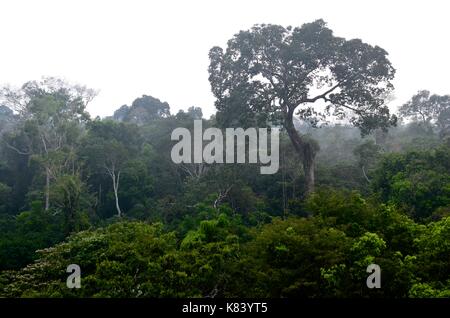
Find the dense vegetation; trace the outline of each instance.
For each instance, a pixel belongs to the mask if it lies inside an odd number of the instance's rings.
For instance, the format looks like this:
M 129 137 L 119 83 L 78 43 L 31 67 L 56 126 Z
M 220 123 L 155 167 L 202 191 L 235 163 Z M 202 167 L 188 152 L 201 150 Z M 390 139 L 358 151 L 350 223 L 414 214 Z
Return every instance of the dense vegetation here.
M 252 105 L 265 102 L 251 92 L 263 84 L 230 84 L 231 95 L 225 96 L 216 64 L 229 63 L 232 70 L 232 49 L 239 50 L 264 36 L 271 39 L 270 47 L 288 45 L 278 41 L 280 29 L 269 26 L 238 34 L 225 56 L 216 47 L 210 52 L 212 86 L 218 99 L 218 114 L 206 120 L 198 106 L 171 115 L 169 104 L 147 95 L 119 108 L 110 118 L 90 118 L 85 108 L 95 95 L 95 91 L 52 78 L 25 83 L 20 89 L 2 88 L 0 112 L 0 296 L 5 297 L 450 297 L 450 96 L 433 95 L 423 90 L 400 108 L 398 123 L 385 106 L 378 104 L 381 92 L 373 88 L 381 81 L 389 81 L 393 71 L 382 49 L 333 37 L 326 31 L 319 43 L 331 52 L 343 50 L 342 55 L 320 57 L 328 63 L 310 61 L 312 69 L 330 66 L 340 77 L 347 74 L 340 63 L 354 67 L 348 60 L 355 50 L 362 50 L 383 65 L 360 75 L 356 90 L 347 85 L 338 95 L 319 97 L 330 103 L 353 102 L 344 95 L 349 94 L 363 111 L 348 121 L 321 126 L 318 114 L 309 107 L 295 120 L 286 104 L 286 112 Z M 280 169 L 275 175 L 261 175 L 257 164 L 174 164 L 170 158 L 172 130 L 178 127 L 192 128 L 194 119 L 202 119 L 204 127 L 250 126 L 281 118 Z M 367 265 L 377 263 L 382 268 L 382 289 L 366 288 Z M 82 289 L 66 288 L 68 264 L 79 264 L 82 272 Z M 296 29 L 291 36 L 298 41 L 312 41 L 309 32 L 324 31 L 323 21 Z M 235 110 L 247 98 L 246 109 Z M 338 107 L 336 111 L 342 120 L 345 112 Z M 248 65 L 239 70 L 239 77 L 248 70 Z M 318 46 L 312 55 L 324 53 Z M 273 100 L 284 99 L 276 94 Z

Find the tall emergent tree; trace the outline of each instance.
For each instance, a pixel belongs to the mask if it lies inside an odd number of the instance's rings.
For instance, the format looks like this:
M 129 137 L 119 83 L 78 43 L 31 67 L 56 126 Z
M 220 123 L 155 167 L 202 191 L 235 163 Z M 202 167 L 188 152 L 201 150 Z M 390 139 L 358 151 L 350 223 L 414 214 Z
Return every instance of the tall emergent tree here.
M 82 127 L 90 120 L 89 115 L 86 111 L 87 104 L 97 95 L 95 91 L 84 86 L 74 85 L 60 79 L 52 77 L 45 77 L 40 81 L 30 81 L 26 83 L 19 89 L 13 89 L 6 87 L 0 88 L 0 101 L 18 114 L 19 125 L 5 137 L 7 147 L 22 155 L 28 156 L 42 165 L 45 175 L 45 210 L 49 210 L 50 202 L 50 181 L 56 179 L 63 174 L 65 170 L 69 170 L 71 174 L 75 174 L 75 144 L 80 136 Z
M 294 28 L 275 25 L 255 25 L 252 29 L 240 32 L 228 41 L 227 50 L 215 46 L 210 51 L 209 78 L 213 92 L 217 100 L 218 118 L 229 118 L 235 116 L 258 116 L 263 115 L 272 120 L 279 119 L 285 128 L 296 151 L 301 157 L 306 180 L 307 193 L 314 189 L 314 167 L 317 148 L 313 142 L 298 132 L 294 126 L 294 115 L 315 126 L 323 120 L 329 120 L 333 117 L 339 119 L 347 118 L 349 122 L 360 128 L 362 133 L 367 133 L 377 128 L 385 129 L 396 122 L 396 117 L 390 115 L 384 99 L 393 89 L 391 81 L 394 77 L 395 71 L 387 57 L 387 52 L 380 47 L 367 44 L 358 39 L 347 40 L 334 35 L 323 20 L 319 20 Z
M 147 95 L 143 95 L 143 96 L 134 100 L 131 106 L 124 105 L 114 112 L 113 119 L 120 121 L 134 123 L 138 125 L 143 125 L 155 120 L 170 117 L 170 105 L 166 102 L 162 102 L 158 99 Z
M 432 125 L 436 125 L 439 131 L 440 136 L 443 137 L 450 135 L 450 95 L 444 95 L 430 94 L 430 91 L 426 90 L 421 90 L 416 94 L 406 103 L 399 108 L 399 114 L 402 118 L 411 119 L 414 121 L 427 126 L 431 129 Z

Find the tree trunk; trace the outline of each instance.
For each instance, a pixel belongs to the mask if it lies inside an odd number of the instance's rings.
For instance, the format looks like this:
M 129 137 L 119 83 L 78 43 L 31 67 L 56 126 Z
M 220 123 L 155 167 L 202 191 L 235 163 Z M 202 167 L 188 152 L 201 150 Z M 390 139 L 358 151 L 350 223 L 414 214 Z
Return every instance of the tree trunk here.
M 362 168 L 363 175 L 368 183 L 371 183 L 371 181 L 368 177 L 365 171 L 365 167 L 363 165 Z
M 290 108 L 285 115 L 285 127 L 291 141 L 296 151 L 299 155 L 302 161 L 305 176 L 306 188 L 306 195 L 314 191 L 315 181 L 315 174 L 314 170 L 315 166 L 315 162 L 316 150 L 313 143 L 309 140 L 305 140 L 297 131 L 293 123 L 293 116 L 294 108 Z
M 50 189 L 50 172 L 48 168 L 46 168 L 46 178 L 45 195 L 45 211 L 48 211 L 49 207 L 49 203 Z
M 303 162 L 303 169 L 305 174 L 306 182 L 306 194 L 308 194 L 314 191 L 315 183 L 315 153 L 309 153 L 304 155 Z M 308 148 L 311 145 L 307 145 Z
M 113 185 L 113 189 L 115 197 L 115 203 L 117 212 L 119 217 L 123 216 L 120 208 L 118 194 L 118 190 L 120 178 L 120 170 L 119 172 L 116 179 L 116 177 L 114 170 L 112 174 Z

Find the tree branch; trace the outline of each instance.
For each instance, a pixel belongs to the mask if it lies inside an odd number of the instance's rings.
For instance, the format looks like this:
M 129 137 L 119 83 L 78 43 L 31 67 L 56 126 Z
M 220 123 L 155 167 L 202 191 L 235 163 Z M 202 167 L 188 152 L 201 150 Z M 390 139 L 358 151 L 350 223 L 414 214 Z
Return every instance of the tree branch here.
M 368 183 L 371 183 L 371 181 L 367 176 L 365 171 L 365 167 L 363 165 L 362 167 L 362 171 L 365 178 Z
M 24 155 L 30 155 L 33 153 L 29 152 L 23 152 L 18 149 L 15 147 L 6 142 L 7 147 L 15 151 L 19 154 Z
M 323 100 L 327 101 L 327 95 L 334 91 L 337 88 L 344 82 L 342 81 L 339 82 L 328 90 L 321 94 L 316 96 L 317 97 L 311 98 L 306 98 L 304 102 L 314 103 L 315 102 L 320 99 L 325 99 Z

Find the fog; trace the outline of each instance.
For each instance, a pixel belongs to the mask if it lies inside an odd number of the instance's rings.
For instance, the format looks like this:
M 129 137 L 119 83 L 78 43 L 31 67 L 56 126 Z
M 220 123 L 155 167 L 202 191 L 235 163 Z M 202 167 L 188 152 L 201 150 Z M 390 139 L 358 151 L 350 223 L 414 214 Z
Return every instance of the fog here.
M 257 23 L 268 23 L 297 26 L 321 18 L 325 20 L 336 35 L 348 38 L 359 38 L 368 43 L 381 46 L 389 52 L 391 61 L 397 70 L 395 100 L 390 104 L 394 108 L 408 99 L 419 89 L 426 89 L 439 94 L 449 93 L 447 76 L 450 72 L 450 65 L 447 61 L 450 51 L 446 33 L 450 28 L 450 21 L 447 17 L 447 1 L 380 1 L 372 2 L 350 1 L 265 1 L 258 0 L 231 1 L 51 1 L 8 0 L 0 2 L 0 27 L 2 31 L 2 48 L 0 52 L 0 84 L 20 85 L 26 81 L 46 76 L 58 76 L 99 90 L 99 95 L 88 108 L 92 115 L 107 116 L 123 104 L 128 104 L 143 94 L 151 95 L 169 103 L 173 112 L 195 105 L 201 107 L 207 117 L 214 113 L 214 100 L 208 80 L 208 50 L 217 44 L 223 46 L 232 35 Z

